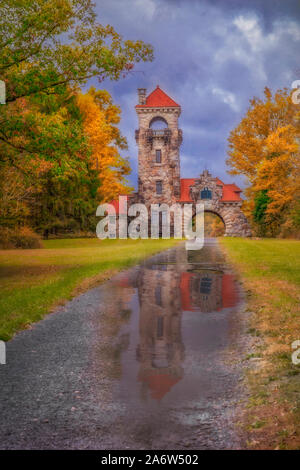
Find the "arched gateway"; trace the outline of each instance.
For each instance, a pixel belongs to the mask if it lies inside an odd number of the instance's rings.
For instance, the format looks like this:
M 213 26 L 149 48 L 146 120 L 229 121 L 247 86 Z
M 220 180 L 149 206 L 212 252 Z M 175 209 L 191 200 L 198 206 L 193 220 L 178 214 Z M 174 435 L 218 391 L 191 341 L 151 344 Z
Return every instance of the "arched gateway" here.
M 146 97 L 146 89 L 138 88 L 139 103 L 135 106 L 139 121 L 139 129 L 134 132 L 138 146 L 138 192 L 129 196 L 129 203 L 138 202 L 144 203 L 149 210 L 151 204 L 160 204 L 165 203 L 169 205 L 176 203 L 182 204 L 199 202 L 204 203 L 205 211 L 212 212 L 218 215 L 224 222 L 226 236 L 240 236 L 244 237 L 251 236 L 251 231 L 246 218 L 241 210 L 242 200 L 240 196 L 241 190 L 234 184 L 225 184 L 218 178 L 212 176 L 206 169 L 199 177 L 186 179 L 180 178 L 180 158 L 179 149 L 182 142 L 182 132 L 178 127 L 178 121 L 181 111 L 181 107 L 158 87 Z
M 251 236 L 251 231 L 246 218 L 241 209 L 242 201 L 240 196 L 241 190 L 234 184 L 225 184 L 218 178 L 213 176 L 206 170 L 197 178 L 193 179 L 181 179 L 181 197 L 180 202 L 200 202 L 204 204 L 204 211 L 211 212 L 219 216 L 225 224 L 225 236 L 239 236 L 244 237 Z

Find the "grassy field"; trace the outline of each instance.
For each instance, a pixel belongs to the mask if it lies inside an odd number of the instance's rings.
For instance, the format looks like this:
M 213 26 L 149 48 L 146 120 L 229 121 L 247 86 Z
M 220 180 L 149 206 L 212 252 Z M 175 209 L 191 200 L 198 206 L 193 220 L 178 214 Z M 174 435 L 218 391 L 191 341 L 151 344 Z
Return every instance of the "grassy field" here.
M 56 306 L 80 292 L 110 277 L 117 271 L 128 267 L 155 253 L 173 246 L 178 241 L 170 240 L 107 240 L 101 241 L 97 239 L 64 239 L 44 241 L 44 248 L 32 250 L 0 250 L 0 339 L 9 340 L 18 331 L 41 319 Z
M 221 242 L 230 260 L 240 273 L 248 297 L 248 308 L 251 312 L 248 332 L 251 336 L 252 352 L 245 358 L 251 365 L 248 370 L 246 378 L 250 392 L 250 396 L 243 421 L 248 435 L 248 444 L 250 448 L 287 449 L 300 449 L 300 365 L 293 365 L 291 357 L 293 351 L 291 344 L 296 340 L 300 340 L 300 242 L 293 240 L 256 240 L 223 238 Z

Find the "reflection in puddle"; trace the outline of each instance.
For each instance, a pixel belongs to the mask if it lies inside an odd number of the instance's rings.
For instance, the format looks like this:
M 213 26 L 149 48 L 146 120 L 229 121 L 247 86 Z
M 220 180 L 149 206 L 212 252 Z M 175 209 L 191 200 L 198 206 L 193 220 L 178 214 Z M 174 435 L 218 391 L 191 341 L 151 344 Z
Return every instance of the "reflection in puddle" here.
M 209 338 L 213 348 L 219 337 L 223 335 L 220 345 L 225 346 L 228 336 L 228 321 L 222 315 L 237 304 L 238 298 L 234 276 L 224 270 L 224 260 L 220 251 L 212 242 L 199 251 L 186 252 L 183 246 L 156 255 L 139 267 L 117 276 L 114 282 L 113 304 L 118 306 L 119 315 L 130 309 L 131 313 L 129 324 L 120 331 L 119 339 L 127 333 L 130 337 L 127 349 L 122 351 L 122 370 L 121 388 L 125 395 L 130 391 L 133 400 L 150 400 L 162 401 L 182 380 L 188 387 L 191 380 L 190 373 L 194 374 L 192 381 L 196 378 L 195 369 L 191 371 L 187 365 L 193 360 L 198 347 L 199 363 L 201 355 L 206 352 L 208 358 L 211 348 L 205 341 Z M 133 373 L 135 373 L 135 384 L 139 388 L 138 398 L 133 389 Z M 214 316 L 219 315 L 220 321 Z M 194 328 L 193 333 L 187 332 Z M 193 393 L 197 394 L 196 386 Z
M 50 315 L 31 330 L 22 332 L 9 342 L 9 365 L 1 370 L 1 413 L 0 434 L 2 448 L 127 449 L 224 449 L 240 447 L 239 437 L 234 427 L 234 414 L 241 397 L 241 359 L 244 355 L 242 329 L 244 320 L 239 309 L 238 294 L 234 280 L 217 245 L 211 242 L 198 252 L 187 252 L 183 244 L 171 250 L 158 254 L 144 263 L 118 275 L 109 281 L 73 299 L 54 315 Z
M 180 279 L 180 273 L 176 271 L 176 265 L 168 264 L 155 266 L 148 270 L 146 266 L 142 268 L 137 280 L 140 309 L 139 318 L 139 343 L 137 349 L 137 358 L 140 365 L 138 375 L 138 379 L 142 384 L 144 395 L 149 388 L 151 398 L 159 400 L 183 377 L 182 361 L 184 353 L 184 348 L 181 335 L 181 319 L 182 313 L 179 289 Z

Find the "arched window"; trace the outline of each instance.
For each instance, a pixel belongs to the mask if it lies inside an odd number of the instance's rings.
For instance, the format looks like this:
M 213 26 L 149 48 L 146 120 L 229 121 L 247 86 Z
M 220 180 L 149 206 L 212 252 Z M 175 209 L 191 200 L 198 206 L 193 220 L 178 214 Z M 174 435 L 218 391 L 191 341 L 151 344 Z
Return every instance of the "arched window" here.
M 201 199 L 212 199 L 212 191 L 210 190 L 206 187 L 201 191 Z
M 168 126 L 167 122 L 164 118 L 160 117 L 155 117 L 150 121 L 149 128 L 150 128 L 154 130 L 162 130 L 168 128 Z

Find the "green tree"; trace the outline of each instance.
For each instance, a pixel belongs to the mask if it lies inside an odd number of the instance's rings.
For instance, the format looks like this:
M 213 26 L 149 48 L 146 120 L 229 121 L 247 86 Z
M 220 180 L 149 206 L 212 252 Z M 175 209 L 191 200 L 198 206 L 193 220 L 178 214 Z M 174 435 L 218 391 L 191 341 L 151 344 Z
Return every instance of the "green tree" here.
M 68 128 L 68 121 L 63 119 L 53 121 L 48 117 L 58 108 L 64 105 L 71 95 L 74 87 L 85 84 L 89 78 L 97 77 L 100 83 L 106 78 L 116 80 L 130 72 L 134 63 L 152 59 L 152 48 L 141 41 L 124 40 L 110 25 L 104 26 L 97 23 L 92 1 L 85 0 L 3 0 L 0 6 L 0 79 L 5 81 L 7 91 L 6 106 L 1 106 L 0 129 L 0 160 L 18 166 L 25 153 L 33 158 L 37 155 L 49 160 L 61 160 L 65 154 L 76 152 L 76 139 L 74 140 L 73 130 Z M 41 112 L 36 111 L 41 104 Z M 55 94 L 55 101 L 51 99 Z
M 109 25 L 103 26 L 97 22 L 93 3 L 89 0 L 3 0 L 0 5 L 0 79 L 5 81 L 7 90 L 6 105 L 0 105 L 0 192 L 1 196 L 0 207 L 1 215 L 0 224 L 29 224 L 42 233 L 55 232 L 60 229 L 66 231 L 72 228 L 79 230 L 90 230 L 99 194 L 98 190 L 101 181 L 91 162 L 91 147 L 83 125 L 83 116 L 77 102 L 79 87 L 85 84 L 91 77 L 97 77 L 100 83 L 105 79 L 117 80 L 132 71 L 135 63 L 153 59 L 152 47 L 140 41 L 125 40 Z M 115 139 L 120 148 L 126 143 L 115 128 Z M 16 182 L 14 191 L 7 192 L 8 183 Z
M 254 199 L 254 207 L 253 216 L 254 220 L 258 227 L 258 231 L 261 236 L 264 236 L 266 233 L 266 212 L 268 205 L 270 201 L 267 190 L 262 190 L 257 193 Z

